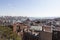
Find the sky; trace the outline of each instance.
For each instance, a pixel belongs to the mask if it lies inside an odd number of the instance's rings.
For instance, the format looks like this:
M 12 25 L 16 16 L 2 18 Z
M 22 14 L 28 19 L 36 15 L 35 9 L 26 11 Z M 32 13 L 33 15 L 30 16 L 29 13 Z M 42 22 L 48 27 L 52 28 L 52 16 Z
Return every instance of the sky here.
M 60 17 L 60 0 L 0 0 L 0 16 L 21 16 L 34 17 Z

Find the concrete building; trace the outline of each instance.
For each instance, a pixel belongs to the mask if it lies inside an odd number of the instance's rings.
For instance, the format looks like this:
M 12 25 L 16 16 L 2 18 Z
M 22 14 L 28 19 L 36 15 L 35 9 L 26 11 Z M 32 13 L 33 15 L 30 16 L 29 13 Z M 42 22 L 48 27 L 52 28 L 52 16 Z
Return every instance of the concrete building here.
M 16 21 L 18 22 L 13 23 L 13 32 L 17 33 L 17 34 L 22 36 L 23 35 L 23 31 L 24 29 L 28 29 L 30 27 L 24 24 L 20 21 Z

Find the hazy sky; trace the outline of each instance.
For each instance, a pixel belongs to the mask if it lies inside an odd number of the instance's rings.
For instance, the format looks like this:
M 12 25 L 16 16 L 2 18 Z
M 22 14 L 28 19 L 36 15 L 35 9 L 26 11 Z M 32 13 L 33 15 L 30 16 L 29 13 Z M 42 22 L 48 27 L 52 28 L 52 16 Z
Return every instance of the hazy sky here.
M 0 16 L 28 16 L 32 17 L 30 16 L 35 17 L 55 17 L 53 16 L 57 17 L 60 17 L 60 0 L 0 0 Z

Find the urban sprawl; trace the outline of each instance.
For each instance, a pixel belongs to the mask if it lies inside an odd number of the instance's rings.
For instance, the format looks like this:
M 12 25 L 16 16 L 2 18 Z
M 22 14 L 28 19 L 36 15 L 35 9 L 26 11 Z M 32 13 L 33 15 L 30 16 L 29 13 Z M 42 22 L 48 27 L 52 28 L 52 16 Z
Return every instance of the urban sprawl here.
M 13 32 L 17 33 L 18 36 L 21 36 L 22 40 L 52 40 L 52 35 L 53 31 L 60 31 L 60 18 L 46 18 L 48 19 L 44 18 L 40 19 L 40 18 L 26 17 L 18 16 L 20 17 L 14 16 L 15 17 L 9 16 L 1 16 L 0 19 L 0 26 L 2 26 L 11 27 Z

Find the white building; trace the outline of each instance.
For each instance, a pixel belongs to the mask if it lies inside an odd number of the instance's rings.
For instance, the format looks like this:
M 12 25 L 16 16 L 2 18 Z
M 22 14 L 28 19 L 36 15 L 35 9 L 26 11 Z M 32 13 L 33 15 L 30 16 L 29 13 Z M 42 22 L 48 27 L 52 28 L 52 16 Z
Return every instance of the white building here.
M 29 29 L 34 30 L 42 31 L 42 26 L 30 26 L 32 27 Z

